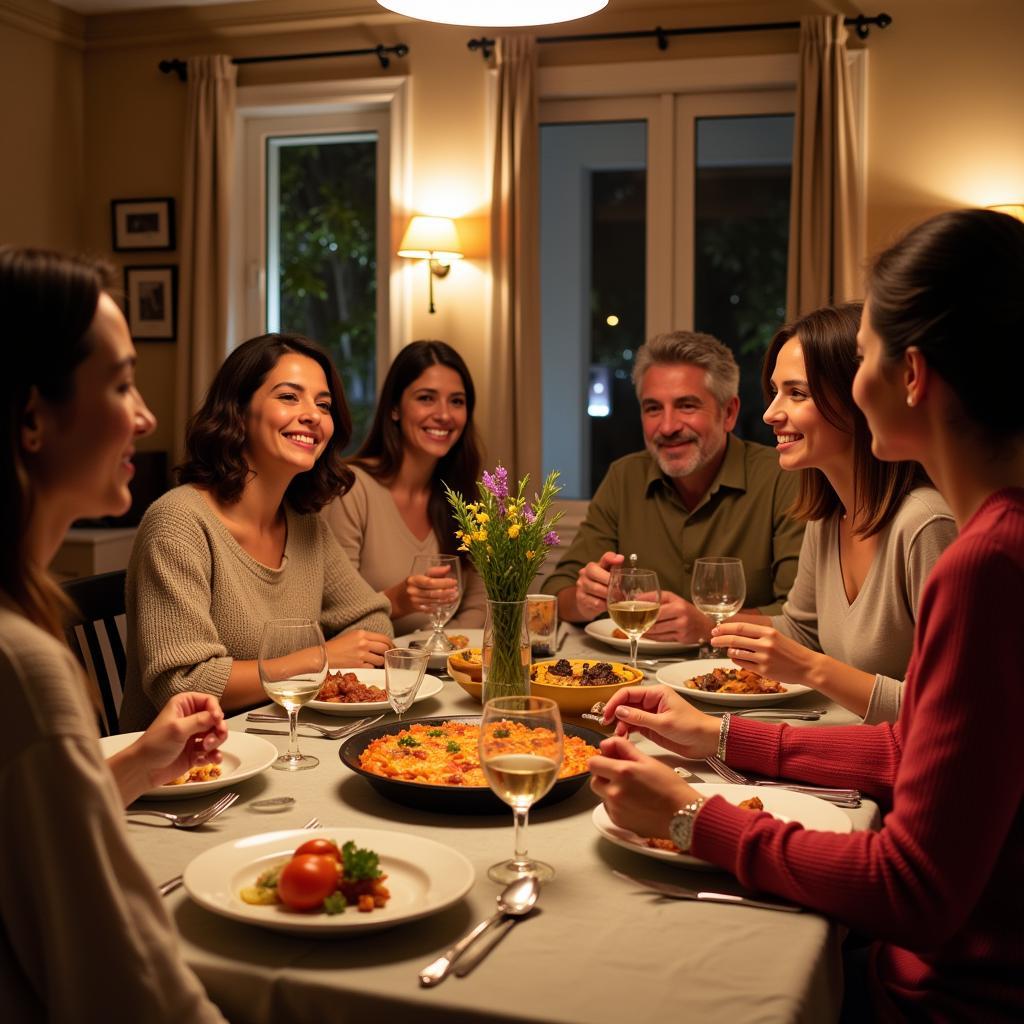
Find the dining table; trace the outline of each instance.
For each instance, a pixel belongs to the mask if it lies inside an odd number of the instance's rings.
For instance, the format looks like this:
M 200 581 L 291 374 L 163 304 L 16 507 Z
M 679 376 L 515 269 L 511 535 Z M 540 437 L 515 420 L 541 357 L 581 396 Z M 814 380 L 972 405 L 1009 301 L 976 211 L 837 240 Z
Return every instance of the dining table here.
M 547 1022 L 554 1024 L 660 1024 L 667 1020 L 748 1023 L 836 1020 L 842 996 L 841 926 L 816 912 L 785 913 L 746 906 L 665 899 L 615 875 L 616 870 L 638 877 L 727 893 L 745 892 L 730 873 L 689 868 L 647 857 L 609 842 L 596 829 L 591 818 L 598 801 L 586 784 L 564 801 L 530 811 L 528 852 L 556 867 L 555 879 L 543 886 L 536 910 L 518 923 L 471 973 L 426 989 L 417 974 L 481 919 L 493 913 L 500 886 L 488 879 L 487 867 L 513 853 L 512 813 L 452 814 L 393 802 L 344 765 L 337 754 L 342 742 L 302 735 L 302 748 L 321 760 L 316 769 L 294 772 L 269 769 L 232 787 L 241 797 L 230 809 L 203 827 L 182 831 L 143 817 L 127 824 L 131 844 L 157 885 L 182 872 L 194 857 L 224 842 L 280 829 L 299 828 L 315 816 L 324 827 L 384 830 L 429 838 L 463 853 L 476 872 L 466 897 L 439 912 L 384 930 L 325 936 L 295 935 L 263 929 L 215 914 L 194 902 L 183 887 L 165 897 L 186 958 L 226 1017 L 237 1024 L 292 1021 Z M 447 676 L 439 693 L 414 705 L 405 718 L 479 715 L 481 705 Z M 795 727 L 826 728 L 857 723 L 855 715 L 813 692 L 792 699 L 779 708 L 828 707 L 818 722 L 791 721 Z M 559 656 L 622 660 L 621 656 L 572 626 L 567 630 Z M 879 807 L 866 798 L 858 808 L 843 810 L 856 830 L 878 827 Z M 347 720 L 303 710 L 300 719 L 337 727 Z M 276 796 L 295 800 L 273 814 L 253 805 Z M 703 781 L 719 781 L 702 761 L 686 766 Z M 195 810 L 210 798 L 176 801 L 175 810 Z M 244 730 L 248 722 L 243 713 L 228 719 L 229 730 Z M 284 752 L 288 737 L 268 737 Z M 649 741 L 634 737 L 648 753 L 657 749 Z

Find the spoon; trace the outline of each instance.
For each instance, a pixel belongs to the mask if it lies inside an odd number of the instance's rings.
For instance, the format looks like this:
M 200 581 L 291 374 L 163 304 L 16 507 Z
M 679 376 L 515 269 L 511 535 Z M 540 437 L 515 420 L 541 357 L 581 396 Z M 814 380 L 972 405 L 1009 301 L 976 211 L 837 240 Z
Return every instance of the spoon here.
M 443 981 L 457 961 L 471 944 L 506 915 L 518 917 L 527 914 L 536 904 L 540 890 L 539 880 L 535 876 L 525 875 L 511 882 L 497 897 L 497 912 L 480 923 L 440 957 L 421 971 L 419 977 L 422 986 L 431 987 Z

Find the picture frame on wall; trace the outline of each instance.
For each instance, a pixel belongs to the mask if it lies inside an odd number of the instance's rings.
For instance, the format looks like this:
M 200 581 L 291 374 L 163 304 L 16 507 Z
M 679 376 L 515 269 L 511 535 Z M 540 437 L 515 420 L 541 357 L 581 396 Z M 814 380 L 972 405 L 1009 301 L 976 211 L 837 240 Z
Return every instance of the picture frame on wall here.
M 125 266 L 125 287 L 126 315 L 132 336 L 137 341 L 175 341 L 176 335 L 177 267 L 172 265 L 160 266 Z
M 111 209 L 113 250 L 117 252 L 128 251 L 170 251 L 175 249 L 175 208 L 174 199 L 170 197 L 112 200 Z

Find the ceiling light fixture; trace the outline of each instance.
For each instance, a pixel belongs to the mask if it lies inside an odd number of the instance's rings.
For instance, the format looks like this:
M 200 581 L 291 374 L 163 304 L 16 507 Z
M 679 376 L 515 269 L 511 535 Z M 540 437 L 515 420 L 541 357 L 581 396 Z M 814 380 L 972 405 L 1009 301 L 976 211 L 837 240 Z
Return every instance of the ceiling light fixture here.
M 574 20 L 593 14 L 607 6 L 608 0 L 377 0 L 381 6 L 393 12 L 418 20 L 452 25 L 493 27 L 504 26 L 525 26 L 549 24 Z

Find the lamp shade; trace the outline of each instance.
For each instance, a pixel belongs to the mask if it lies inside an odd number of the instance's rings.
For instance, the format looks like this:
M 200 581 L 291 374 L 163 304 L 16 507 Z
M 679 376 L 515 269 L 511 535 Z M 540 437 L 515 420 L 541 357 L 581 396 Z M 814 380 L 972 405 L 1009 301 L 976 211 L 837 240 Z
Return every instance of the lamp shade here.
M 573 20 L 592 14 L 606 7 L 609 0 L 377 0 L 382 7 L 414 19 L 445 24 L 468 26 L 523 26 L 549 24 Z
M 449 218 L 424 216 L 413 216 L 402 238 L 398 252 L 399 256 L 411 258 L 452 260 L 462 258 L 461 245 L 454 221 Z
M 1019 203 L 994 205 L 987 208 L 998 212 L 1005 213 L 1018 219 L 1024 222 L 1024 202 Z

